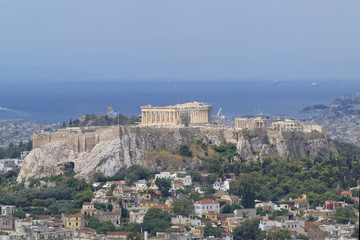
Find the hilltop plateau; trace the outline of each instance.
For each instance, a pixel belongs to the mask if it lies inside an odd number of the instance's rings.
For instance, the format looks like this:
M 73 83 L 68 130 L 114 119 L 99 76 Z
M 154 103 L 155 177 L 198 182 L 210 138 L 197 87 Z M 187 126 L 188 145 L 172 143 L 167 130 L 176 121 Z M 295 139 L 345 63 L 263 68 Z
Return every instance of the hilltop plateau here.
M 109 132 L 97 132 L 93 134 L 100 141 L 91 148 L 86 141 L 81 146 L 82 136 L 90 133 L 81 133 L 77 135 L 68 134 L 68 140 L 62 132 L 58 140 L 38 144 L 36 140 L 41 138 L 34 138 L 34 148 L 25 159 L 17 181 L 27 181 L 32 178 L 39 178 L 49 176 L 62 171 L 69 165 L 73 165 L 76 176 L 89 180 L 94 173 L 100 172 L 107 176 L 111 176 L 123 171 L 128 167 L 138 164 L 154 170 L 160 165 L 173 169 L 193 168 L 207 161 L 211 155 L 211 149 L 205 155 L 205 151 L 194 151 L 194 155 L 186 157 L 181 157 L 175 154 L 182 145 L 190 145 L 196 141 L 210 147 L 230 143 L 235 144 L 237 152 L 240 156 L 238 160 L 262 160 L 268 157 L 278 157 L 286 159 L 304 158 L 305 157 L 314 158 L 318 157 L 329 158 L 330 154 L 337 152 L 333 142 L 329 140 L 325 134 L 314 131 L 310 133 L 302 132 L 281 132 L 274 130 L 259 129 L 255 130 L 235 131 L 231 128 L 193 127 L 159 127 L 121 126 L 119 127 L 109 127 Z M 46 139 L 56 139 L 54 134 L 45 136 Z M 74 145 L 72 139 L 78 139 Z M 89 148 L 81 148 L 86 144 Z

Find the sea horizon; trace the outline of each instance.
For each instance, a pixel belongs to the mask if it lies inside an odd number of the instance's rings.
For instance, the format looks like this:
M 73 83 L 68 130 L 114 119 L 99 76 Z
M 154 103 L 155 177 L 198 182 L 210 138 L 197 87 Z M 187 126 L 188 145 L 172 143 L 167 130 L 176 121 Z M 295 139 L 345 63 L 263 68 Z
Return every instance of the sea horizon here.
M 240 116 L 265 114 L 270 115 L 278 115 L 299 116 L 300 109 L 317 104 L 329 104 L 338 97 L 360 90 L 360 82 L 355 80 L 294 81 L 278 80 L 237 81 L 233 80 L 207 80 L 186 79 L 182 80 L 127 80 L 117 81 L 113 80 L 71 81 L 62 81 L 56 80 L 52 81 L 32 80 L 3 81 L 0 91 L 0 120 L 9 119 L 17 119 L 34 120 L 45 123 L 60 122 L 73 120 L 85 114 L 105 114 L 108 106 L 112 106 L 114 110 L 128 116 L 138 116 L 142 113 L 140 107 L 145 105 L 160 106 L 166 106 L 195 101 L 209 103 L 212 107 L 212 116 L 214 117 L 219 109 L 222 108 L 222 114 L 229 118 Z

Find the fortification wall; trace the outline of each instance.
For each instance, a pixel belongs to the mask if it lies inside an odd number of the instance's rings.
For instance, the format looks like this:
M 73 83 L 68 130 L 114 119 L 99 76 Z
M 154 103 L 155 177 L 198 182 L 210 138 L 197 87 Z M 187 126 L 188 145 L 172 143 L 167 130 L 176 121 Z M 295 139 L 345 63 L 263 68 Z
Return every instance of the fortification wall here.
M 112 140 L 120 137 L 121 128 L 117 127 L 106 127 L 102 128 L 96 127 L 92 128 L 81 129 L 81 127 L 77 130 L 53 132 L 40 132 L 34 133 L 33 138 L 33 148 L 38 148 L 52 142 L 63 142 L 70 148 L 76 152 L 86 152 L 92 150 L 99 142 L 104 141 Z

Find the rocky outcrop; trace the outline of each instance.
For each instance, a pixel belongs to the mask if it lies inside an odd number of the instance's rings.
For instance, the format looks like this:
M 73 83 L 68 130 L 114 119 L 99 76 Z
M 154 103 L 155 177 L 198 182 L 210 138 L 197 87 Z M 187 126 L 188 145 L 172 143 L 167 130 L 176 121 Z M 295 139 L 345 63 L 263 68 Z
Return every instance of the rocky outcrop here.
M 30 154 L 26 157 L 17 181 L 27 181 L 32 178 L 38 178 L 57 174 L 64 170 L 66 166 L 74 165 L 74 169 L 78 177 L 89 179 L 96 172 L 101 172 L 106 176 L 110 176 L 116 174 L 134 164 L 139 164 L 151 168 L 155 167 L 144 160 L 146 152 L 151 149 L 160 149 L 177 150 L 181 144 L 190 144 L 196 140 L 200 140 L 207 144 L 221 145 L 231 141 L 237 145 L 237 150 L 244 160 L 259 160 L 273 156 L 291 159 L 305 157 L 329 157 L 330 152 L 337 152 L 332 142 L 328 140 L 326 135 L 315 131 L 311 133 L 297 132 L 285 132 L 281 133 L 277 131 L 260 129 L 249 131 L 235 131 L 230 128 L 207 128 L 203 127 L 193 128 L 169 128 L 131 127 L 122 127 L 120 137 L 116 139 L 107 141 L 101 141 L 93 148 L 89 151 L 85 152 L 76 152 L 64 142 L 52 142 L 48 144 L 32 150 Z

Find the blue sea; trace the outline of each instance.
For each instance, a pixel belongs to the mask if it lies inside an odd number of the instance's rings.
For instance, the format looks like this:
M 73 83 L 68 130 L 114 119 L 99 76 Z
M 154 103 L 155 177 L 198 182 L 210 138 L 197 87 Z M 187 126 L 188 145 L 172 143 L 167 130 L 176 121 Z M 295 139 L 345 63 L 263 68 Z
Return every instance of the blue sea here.
M 167 81 L 142 81 L 138 80 L 120 81 L 111 80 L 73 81 L 43 81 L 25 80 L 10 81 L 0 80 L 0 119 L 20 119 L 36 120 L 43 123 L 59 122 L 73 120 L 87 113 L 102 114 L 106 113 L 108 106 L 112 106 L 114 110 L 129 116 L 138 116 L 141 112 L 140 107 L 145 105 L 164 106 L 194 101 L 205 102 L 213 106 L 212 115 L 215 116 L 218 109 L 222 107 L 222 114 L 226 117 L 230 117 L 263 114 L 298 116 L 300 110 L 309 105 L 322 104 L 330 104 L 335 98 L 356 91 L 360 91 L 360 81 L 345 81 L 333 80 L 317 82 L 315 87 L 310 81 L 281 81 L 277 82 L 265 81 L 191 81 L 187 80 Z

